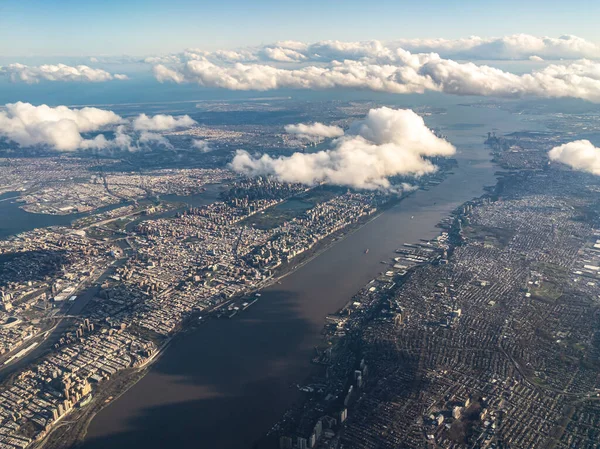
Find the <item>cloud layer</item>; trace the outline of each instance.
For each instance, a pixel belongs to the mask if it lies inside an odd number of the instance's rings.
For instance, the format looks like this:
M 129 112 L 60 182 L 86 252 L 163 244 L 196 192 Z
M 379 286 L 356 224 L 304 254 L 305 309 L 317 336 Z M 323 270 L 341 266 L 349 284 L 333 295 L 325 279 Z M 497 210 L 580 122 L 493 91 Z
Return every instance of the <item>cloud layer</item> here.
M 239 150 L 230 165 L 237 172 L 250 176 L 266 175 L 288 182 L 297 182 L 309 185 L 314 185 L 321 182 L 364 189 L 387 189 L 391 187 L 388 177 L 396 175 L 419 176 L 436 171 L 436 167 L 425 157 L 430 156 L 449 156 L 455 153 L 454 146 L 433 134 L 425 125 L 423 119 L 411 110 L 396 110 L 384 107 L 370 110 L 364 121 L 354 123 L 348 134 L 335 140 L 333 149 L 314 153 L 296 153 L 288 157 L 271 158 L 268 154 L 256 159 L 244 151 Z
M 72 109 L 65 106 L 50 107 L 46 105 L 35 106 L 28 103 L 19 102 L 5 105 L 4 110 L 0 110 L 0 136 L 23 147 L 41 146 L 60 151 L 73 151 L 79 149 L 97 149 L 118 148 L 131 150 L 147 144 L 162 145 L 171 149 L 171 145 L 165 137 L 153 131 L 162 131 L 191 126 L 196 123 L 188 116 L 175 117 L 167 115 L 160 115 L 149 117 L 143 114 L 131 120 L 124 119 L 112 111 L 89 107 L 78 109 Z M 108 140 L 103 133 L 91 138 L 86 138 L 85 133 L 98 133 L 104 131 L 113 131 L 114 137 Z
M 339 137 L 343 135 L 345 131 L 341 128 L 336 126 L 330 126 L 317 122 L 310 124 L 296 124 L 286 125 L 284 128 L 287 133 L 292 134 L 296 134 L 302 137 L 310 138 L 315 137 L 321 137 L 326 138 Z
M 191 127 L 197 123 L 187 115 L 176 117 L 170 115 L 160 114 L 150 117 L 145 114 L 140 114 L 133 122 L 133 126 L 135 130 L 146 131 L 167 131 L 179 128 Z
M 414 53 L 435 53 L 444 58 L 459 60 L 527 60 L 532 57 L 536 57 L 548 60 L 558 60 L 595 59 L 600 58 L 600 46 L 574 35 L 564 35 L 557 38 L 549 37 L 539 37 L 526 34 L 515 34 L 509 36 L 486 38 L 475 36 L 459 39 L 404 39 L 387 42 L 374 40 L 370 41 L 348 42 L 333 40 L 306 43 L 295 41 L 283 41 L 258 47 L 235 50 L 221 50 L 212 52 L 192 48 L 178 54 L 146 58 L 144 62 L 151 64 L 173 64 L 186 62 L 192 60 L 208 60 L 217 64 L 226 63 L 252 63 L 256 62 L 277 63 L 326 63 L 334 61 L 359 60 L 364 62 L 393 64 L 402 59 L 402 53 L 406 51 Z
M 600 148 L 596 147 L 588 140 L 578 140 L 555 147 L 548 153 L 550 159 L 567 165 L 576 170 L 587 172 L 591 173 L 595 175 L 600 175 Z
M 154 66 L 154 75 L 160 82 L 169 81 L 179 83 L 192 82 L 207 87 L 214 87 L 232 90 L 250 90 L 263 91 L 286 88 L 297 89 L 322 89 L 341 88 L 360 89 L 401 94 L 435 91 L 449 94 L 510 97 L 534 96 L 548 98 L 568 97 L 600 102 L 600 63 L 584 60 L 563 64 L 553 64 L 526 74 L 518 75 L 485 65 L 477 65 L 471 62 L 464 63 L 442 58 L 436 54 L 414 54 L 399 49 L 396 53 L 397 60 L 392 64 L 382 64 L 359 60 L 335 61 L 325 65 L 309 65 L 298 68 L 284 68 L 261 64 L 244 64 L 240 63 L 219 65 L 206 59 L 195 59 L 170 67 L 161 64 Z
M 87 82 L 102 82 L 115 79 L 120 80 L 128 79 L 127 75 L 119 74 L 112 74 L 104 70 L 92 68 L 86 65 L 70 66 L 63 64 L 51 65 L 31 66 L 15 63 L 4 67 L 0 66 L 0 74 L 7 75 L 14 82 L 19 81 L 29 83 L 37 83 L 42 80 L 49 81 L 61 81 L 66 82 L 70 81 Z
M 491 38 L 484 38 L 473 36 L 468 38 L 451 40 L 445 39 L 412 39 L 395 41 L 391 44 L 413 52 L 435 52 L 446 58 L 477 60 L 525 60 L 535 56 L 548 60 L 594 58 L 600 58 L 600 47 L 594 43 L 572 35 L 564 35 L 557 38 L 547 37 L 540 37 L 524 34 L 516 34 L 508 36 Z
M 35 106 L 28 103 L 20 102 L 6 105 L 6 111 L 0 111 L 0 135 L 24 147 L 39 145 L 46 145 L 59 151 L 72 151 L 78 148 L 87 148 L 99 145 L 101 141 L 87 140 L 82 137 L 81 133 L 97 131 L 109 125 L 115 125 L 122 121 L 121 117 L 111 111 L 94 108 L 70 109 L 65 106 L 60 106 L 53 108 L 45 105 Z

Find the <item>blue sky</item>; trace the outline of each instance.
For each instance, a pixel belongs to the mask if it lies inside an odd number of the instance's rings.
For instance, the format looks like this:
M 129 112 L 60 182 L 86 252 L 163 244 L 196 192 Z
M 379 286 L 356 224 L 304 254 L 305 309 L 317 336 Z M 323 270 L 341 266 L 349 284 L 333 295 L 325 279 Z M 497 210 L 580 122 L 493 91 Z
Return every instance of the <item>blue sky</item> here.
M 142 55 L 176 52 L 188 47 L 199 47 L 204 49 L 233 48 L 285 40 L 317 41 L 325 39 L 356 40 L 431 37 L 457 38 L 471 35 L 498 36 L 516 33 L 556 36 L 564 34 L 574 34 L 594 42 L 600 42 L 600 28 L 596 25 L 600 12 L 600 1 L 506 0 L 502 1 L 448 0 L 395 1 L 319 0 L 290 1 L 284 0 L 224 0 L 216 1 L 168 0 L 0 0 L 0 55 L 3 59 L 33 56 Z

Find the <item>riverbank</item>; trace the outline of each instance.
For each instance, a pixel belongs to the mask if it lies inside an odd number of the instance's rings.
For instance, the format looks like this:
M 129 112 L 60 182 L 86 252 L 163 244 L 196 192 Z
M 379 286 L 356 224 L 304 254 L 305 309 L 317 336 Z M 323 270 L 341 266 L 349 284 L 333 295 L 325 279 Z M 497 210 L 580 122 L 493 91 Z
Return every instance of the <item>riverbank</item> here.
M 500 176 L 495 186 L 489 188 L 479 197 L 464 203 L 451 212 L 448 217 L 439 223 L 440 233 L 439 238 L 404 244 L 411 250 L 422 248 L 437 255 L 402 270 L 398 269 L 391 271 L 370 281 L 342 307 L 327 317 L 323 324 L 322 331 L 323 338 L 320 345 L 315 347 L 316 356 L 311 360 L 315 366 L 314 373 L 298 389 L 304 393 L 302 400 L 284 413 L 280 421 L 274 425 L 264 438 L 264 443 L 260 447 L 277 448 L 281 437 L 292 442 L 300 435 L 308 438 L 306 423 L 315 422 L 316 417 L 328 416 L 337 418 L 341 415 L 350 416 L 354 408 L 365 396 L 367 390 L 358 390 L 363 384 L 363 374 L 373 382 L 367 374 L 363 350 L 360 344 L 360 335 L 373 327 L 380 326 L 372 320 L 377 319 L 400 326 L 406 318 L 404 309 L 398 306 L 398 299 L 405 283 L 428 267 L 447 264 L 456 248 L 464 244 L 464 238 L 461 221 L 465 214 L 465 205 L 498 199 L 504 181 Z M 333 442 L 339 442 L 345 428 L 339 423 L 332 425 L 336 436 L 329 435 L 331 447 L 338 447 Z M 430 282 L 434 285 L 437 281 L 434 277 Z
M 143 378 L 149 368 L 163 356 L 172 340 L 170 336 L 156 352 L 139 366 L 118 373 L 105 384 L 101 390 L 94 391 L 94 395 L 91 401 L 83 407 L 72 411 L 69 417 L 69 421 L 52 429 L 44 438 L 33 446 L 33 449 L 75 447 L 84 440 L 89 425 L 96 415 L 111 402 L 118 399 Z M 67 425 L 71 425 L 71 427 L 62 431 L 60 430 Z
M 289 385 L 302 383 L 310 373 L 314 347 L 322 342 L 323 318 L 344 306 L 357 291 L 382 271 L 381 260 L 393 257 L 393 251 L 404 243 L 433 238 L 441 232 L 436 224 L 458 206 L 482 194 L 485 187 L 496 183 L 495 170 L 481 136 L 465 128 L 450 128 L 447 133 L 458 149 L 456 157 L 458 165 L 443 183 L 426 191 L 420 190 L 338 241 L 325 251 L 313 254 L 310 260 L 262 290 L 260 300 L 232 319 L 209 320 L 173 341 L 166 353 L 133 388 L 98 414 L 91 424 L 83 448 L 90 449 L 110 447 L 118 449 L 204 446 L 236 449 L 254 446 L 298 397 L 298 391 Z M 435 118 L 443 128 L 449 123 L 486 120 L 490 128 L 516 129 L 522 127 L 519 120 L 502 111 L 482 111 L 460 107 L 460 116 L 444 115 Z M 224 424 L 233 431 L 223 431 Z
M 382 271 L 381 260 L 393 257 L 393 250 L 407 243 L 435 237 L 441 231 L 436 225 L 460 204 L 482 194 L 485 186 L 495 183 L 494 169 L 480 144 L 468 149 L 467 160 L 438 187 L 418 191 L 351 232 L 322 252 L 304 256 L 312 263 L 295 264 L 297 268 L 262 290 L 260 300 L 234 319 L 210 320 L 174 341 L 167 352 L 128 393 L 99 413 L 91 424 L 83 448 L 119 447 L 165 447 L 170 444 L 191 448 L 201 440 L 210 447 L 231 448 L 252 447 L 298 397 L 298 391 L 289 385 L 303 382 L 313 368 L 310 363 L 316 345 L 322 340 L 323 318 L 343 306 L 359 289 Z M 235 432 L 224 433 L 217 430 L 226 422 L 235 423 Z M 253 410 L 252 416 L 243 415 L 241 410 Z
M 182 326 L 174 336 L 167 339 L 151 359 L 142 366 L 135 369 L 121 372 L 95 392 L 93 401 L 83 408 L 74 412 L 74 416 L 66 423 L 52 430 L 36 447 L 41 448 L 75 447 L 85 439 L 88 427 L 96 415 L 111 403 L 115 401 L 138 383 L 144 376 L 150 366 L 158 361 L 164 354 L 172 342 L 182 338 L 185 334 L 193 331 L 200 325 L 204 323 L 199 321 L 197 315 L 192 315 L 187 322 L 188 326 Z M 243 296 L 248 296 L 278 283 L 283 279 L 308 263 L 367 224 L 378 218 L 384 212 L 397 205 L 414 192 L 410 191 L 385 203 L 372 214 L 363 217 L 344 228 L 329 235 L 320 241 L 313 247 L 279 268 L 274 275 L 248 292 Z M 202 316 L 206 316 L 219 309 L 227 306 L 231 302 L 240 300 L 239 296 L 219 304 L 210 310 L 202 312 Z M 65 428 L 70 424 L 70 428 Z

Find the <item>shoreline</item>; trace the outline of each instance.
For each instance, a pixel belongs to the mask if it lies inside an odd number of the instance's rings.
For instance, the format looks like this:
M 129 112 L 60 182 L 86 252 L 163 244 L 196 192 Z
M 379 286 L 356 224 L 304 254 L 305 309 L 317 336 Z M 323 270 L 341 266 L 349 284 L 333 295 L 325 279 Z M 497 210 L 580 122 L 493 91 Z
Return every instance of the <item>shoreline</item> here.
M 89 427 L 97 414 L 128 391 L 144 378 L 151 366 L 165 354 L 171 343 L 197 329 L 200 324 L 196 318 L 199 314 L 206 315 L 214 319 L 214 312 L 231 303 L 252 295 L 275 284 L 289 275 L 295 272 L 353 234 L 380 217 L 389 210 L 397 206 L 420 190 L 426 191 L 441 185 L 448 175 L 454 174 L 452 166 L 443 171 L 443 181 L 433 185 L 426 185 L 418 189 L 405 192 L 381 205 L 371 214 L 361 217 L 356 221 L 339 230 L 328 235 L 315 244 L 312 248 L 296 257 L 298 261 L 292 260 L 284 265 L 273 275 L 262 283 L 248 291 L 228 299 L 206 311 L 198 313 L 193 313 L 182 322 L 180 329 L 166 340 L 152 357 L 141 366 L 119 374 L 109 381 L 123 382 L 113 395 L 108 394 L 112 391 L 112 385 L 99 389 L 90 404 L 85 405 L 84 409 L 93 405 L 96 399 L 107 398 L 96 410 L 82 411 L 76 421 L 82 421 L 82 428 L 74 433 L 73 441 L 66 446 L 62 444 L 54 445 L 52 440 L 56 437 L 55 432 L 61 428 L 52 429 L 39 443 L 33 446 L 37 449 L 67 447 L 75 448 L 84 444 Z M 60 439 L 63 443 L 67 434 Z
M 452 222 L 447 226 L 443 226 L 445 218 L 460 217 L 461 213 L 460 209 L 467 203 L 498 195 L 498 192 L 502 185 L 502 180 L 507 172 L 499 171 L 494 173 L 496 184 L 483 187 L 480 195 L 465 201 L 449 212 L 447 216 L 436 224 L 440 231 L 439 236 L 445 230 L 448 234 L 447 251 L 450 256 L 458 246 L 462 245 L 461 240 L 462 232 L 457 232 L 459 228 Z M 259 440 L 273 448 L 277 447 L 278 437 L 286 434 L 279 433 L 288 419 L 292 416 L 296 409 L 300 409 L 310 401 L 304 396 L 299 406 L 295 405 L 289 408 L 275 424 L 272 429 L 263 435 Z M 396 291 L 402 288 L 407 279 L 416 272 L 428 265 L 435 264 L 434 260 L 407 268 L 402 278 L 396 280 L 393 287 L 390 291 Z M 328 337 L 326 331 L 327 323 L 325 319 L 322 328 L 322 343 L 329 343 L 324 347 L 333 348 L 345 342 L 352 341 L 348 333 L 341 337 Z M 387 295 L 380 295 L 366 310 L 369 315 L 381 309 Z M 345 311 L 352 301 L 351 297 L 348 302 L 330 315 L 334 316 L 339 315 Z M 344 431 L 342 426 L 334 438 L 339 438 Z M 351 408 L 356 405 L 356 402 L 345 407 L 349 414 Z M 432 239 L 421 239 L 418 243 L 431 241 Z M 341 378 L 344 383 L 349 380 Z M 490 159 L 495 166 L 499 165 Z M 370 284 L 368 282 L 363 288 Z
M 181 328 L 164 342 L 154 355 L 141 366 L 122 373 L 111 380 L 122 380 L 126 385 L 113 395 L 109 395 L 112 386 L 102 388 L 94 395 L 94 399 L 85 408 L 93 406 L 97 399 L 108 396 L 97 410 L 82 411 L 81 416 L 76 419 L 85 423 L 72 442 L 67 445 L 53 445 L 52 439 L 57 437 L 55 433 L 62 427 L 53 428 L 40 442 L 31 447 L 38 449 L 68 447 L 75 448 L 84 443 L 90 425 L 97 414 L 132 388 L 146 376 L 148 370 L 165 354 L 171 343 L 197 329 L 200 323 L 193 319 L 198 314 L 194 314 L 183 323 Z M 280 272 L 272 276 L 262 284 L 245 293 L 229 299 L 215 306 L 208 311 L 208 315 L 234 301 L 244 297 L 249 296 L 273 285 L 304 266 L 368 224 L 379 218 L 383 214 L 420 190 L 419 189 L 407 192 L 400 197 L 393 199 L 379 207 L 374 213 L 364 217 L 342 229 L 330 234 L 317 243 L 314 247 L 299 256 L 299 262 L 292 261 L 281 268 Z
M 90 424 L 97 414 L 132 388 L 146 375 L 146 371 L 163 356 L 176 336 L 168 338 L 158 350 L 147 360 L 141 365 L 137 367 L 128 369 L 128 372 L 122 372 L 108 381 L 124 380 L 127 384 L 124 388 L 120 388 L 114 396 L 110 395 L 100 406 L 97 410 L 88 409 L 97 401 L 107 395 L 107 391 L 96 392 L 93 396 L 93 398 L 85 407 L 89 410 L 77 409 L 73 409 L 76 411 L 81 411 L 81 416 L 75 416 L 75 420 L 68 423 L 63 423 L 63 425 L 75 423 L 83 418 L 84 425 L 81 430 L 81 437 L 76 439 L 70 443 L 68 447 L 77 447 L 84 441 Z M 62 427 L 58 426 L 48 433 L 42 440 L 35 442 L 32 448 L 37 449 L 45 448 L 47 444 L 52 444 L 51 439 L 56 437 L 56 432 Z

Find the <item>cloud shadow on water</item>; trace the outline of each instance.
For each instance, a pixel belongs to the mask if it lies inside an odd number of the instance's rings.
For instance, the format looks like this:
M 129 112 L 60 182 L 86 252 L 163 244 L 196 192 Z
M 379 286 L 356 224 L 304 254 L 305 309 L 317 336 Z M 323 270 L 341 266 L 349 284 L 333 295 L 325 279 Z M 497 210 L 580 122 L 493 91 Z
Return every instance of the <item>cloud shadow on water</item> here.
M 322 324 L 318 326 L 299 316 L 298 295 L 280 290 L 272 290 L 263 294 L 260 301 L 244 312 L 230 320 L 211 320 L 197 330 L 176 340 L 145 377 L 129 391 L 97 415 L 90 427 L 87 439 L 81 447 L 85 449 L 108 448 L 155 448 L 180 447 L 234 448 L 253 447 L 299 396 L 293 384 L 302 381 L 310 372 L 311 366 L 309 362 L 315 342 L 319 337 Z

